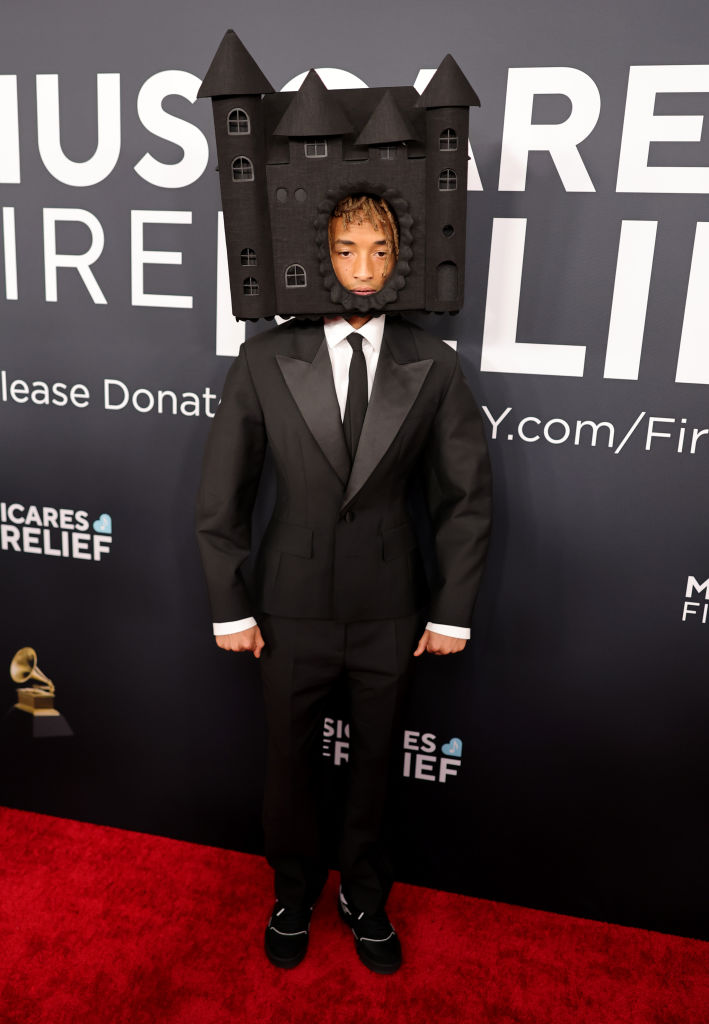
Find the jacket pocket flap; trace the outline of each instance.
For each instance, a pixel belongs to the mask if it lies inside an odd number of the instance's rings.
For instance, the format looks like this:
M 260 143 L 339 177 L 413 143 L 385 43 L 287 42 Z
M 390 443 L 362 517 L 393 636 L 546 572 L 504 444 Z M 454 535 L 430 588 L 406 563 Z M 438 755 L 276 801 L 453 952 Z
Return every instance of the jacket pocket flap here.
M 417 541 L 416 536 L 412 528 L 407 522 L 399 526 L 385 532 L 382 538 L 382 553 L 384 561 L 388 561 L 405 554 L 417 547 Z
M 275 525 L 271 537 L 271 543 L 281 552 L 304 558 L 312 558 L 313 546 L 313 532 L 311 528 L 289 523 L 279 520 Z

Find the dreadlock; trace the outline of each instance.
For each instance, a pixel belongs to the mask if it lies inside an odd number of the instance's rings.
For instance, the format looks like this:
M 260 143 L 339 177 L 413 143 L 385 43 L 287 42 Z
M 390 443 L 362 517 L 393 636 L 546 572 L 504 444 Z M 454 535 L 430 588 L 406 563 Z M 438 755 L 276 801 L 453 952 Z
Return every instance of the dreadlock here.
M 386 201 L 379 197 L 365 194 L 361 195 L 349 195 L 340 200 L 335 207 L 332 213 L 329 226 L 329 236 L 331 246 L 333 241 L 333 222 L 335 218 L 342 218 L 346 228 L 352 223 L 360 224 L 366 221 L 376 230 L 380 225 L 387 230 L 390 237 L 394 256 L 398 259 L 399 251 L 399 231 L 395 216 Z

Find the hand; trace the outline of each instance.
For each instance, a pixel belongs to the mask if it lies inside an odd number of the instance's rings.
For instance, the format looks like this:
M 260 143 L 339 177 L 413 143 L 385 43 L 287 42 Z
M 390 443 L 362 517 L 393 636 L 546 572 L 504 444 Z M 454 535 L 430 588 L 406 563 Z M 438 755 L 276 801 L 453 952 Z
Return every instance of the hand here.
M 436 633 L 430 630 L 426 629 L 423 634 L 414 653 L 415 658 L 426 652 L 438 655 L 443 655 L 461 652 L 466 645 L 467 640 L 455 638 Z
M 238 652 L 249 651 L 253 652 L 254 657 L 258 659 L 265 644 L 259 627 L 257 625 L 244 630 L 230 634 L 218 635 L 215 638 L 217 644 L 221 649 L 229 651 Z

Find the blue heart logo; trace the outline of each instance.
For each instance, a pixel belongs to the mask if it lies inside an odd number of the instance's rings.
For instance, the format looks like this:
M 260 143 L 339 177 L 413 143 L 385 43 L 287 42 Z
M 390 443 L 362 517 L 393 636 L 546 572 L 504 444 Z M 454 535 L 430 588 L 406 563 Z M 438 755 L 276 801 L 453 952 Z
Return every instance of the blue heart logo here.
M 446 756 L 454 757 L 458 758 L 462 757 L 462 751 L 463 747 L 462 740 L 454 736 L 449 742 L 442 745 L 442 753 Z
M 95 532 L 103 534 L 112 534 L 112 520 L 110 515 L 103 513 L 98 519 L 93 522 L 93 528 Z

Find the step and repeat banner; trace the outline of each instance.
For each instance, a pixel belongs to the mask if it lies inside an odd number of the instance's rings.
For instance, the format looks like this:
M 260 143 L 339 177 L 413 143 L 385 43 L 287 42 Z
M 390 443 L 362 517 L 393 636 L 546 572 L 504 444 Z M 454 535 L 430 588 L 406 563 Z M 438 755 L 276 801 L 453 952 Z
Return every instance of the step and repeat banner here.
M 466 302 L 459 316 L 420 316 L 425 327 L 455 345 L 484 417 L 494 469 L 495 531 L 470 646 L 456 658 L 420 658 L 398 750 L 400 781 L 394 828 L 401 879 L 474 895 L 692 935 L 709 935 L 706 895 L 709 548 L 706 537 L 709 452 L 709 62 L 709 9 L 690 0 L 510 3 L 360 3 L 354 11 L 314 3 L 241 5 L 128 0 L 118 8 L 72 0 L 59 6 L 6 4 L 0 41 L 0 407 L 3 446 L 0 485 L 1 704 L 0 803 L 259 853 L 264 724 L 256 662 L 216 649 L 192 526 L 201 454 L 228 367 L 242 339 L 264 327 L 231 318 L 210 103 L 195 96 L 225 29 L 234 28 L 276 89 L 295 87 L 311 66 L 333 87 L 424 84 L 450 51 L 483 101 L 470 118 Z M 344 783 L 348 753 L 347 708 L 334 702 L 323 724 L 322 755 L 333 793 Z M 267 471 L 255 521 L 259 533 L 274 495 Z

